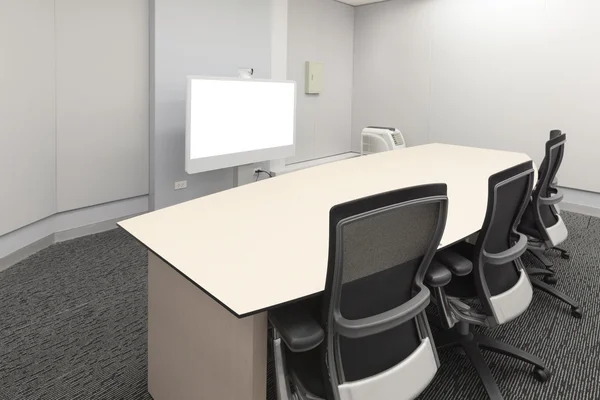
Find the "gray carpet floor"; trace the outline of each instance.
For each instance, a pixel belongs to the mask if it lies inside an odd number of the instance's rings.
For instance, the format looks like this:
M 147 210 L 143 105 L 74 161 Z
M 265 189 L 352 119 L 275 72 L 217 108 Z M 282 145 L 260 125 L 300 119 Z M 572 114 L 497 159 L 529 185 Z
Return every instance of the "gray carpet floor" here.
M 122 231 L 115 230 L 55 245 L 0 273 L 0 400 L 151 399 L 147 391 L 147 358 L 146 351 L 147 291 L 146 250 Z M 532 379 L 530 367 L 520 362 L 488 353 L 486 357 L 506 399 L 563 399 L 567 400 L 600 399 L 600 219 L 569 213 L 563 214 L 571 235 L 564 245 L 571 252 L 571 261 L 553 257 L 560 280 L 557 287 L 579 300 L 585 312 L 582 321 L 571 317 L 569 307 L 542 293 L 537 293 L 529 310 L 517 320 L 507 325 L 487 332 L 492 336 L 536 354 L 544 359 L 554 374 L 549 382 L 542 384 Z M 442 366 L 431 386 L 420 399 L 478 400 L 487 398 L 467 360 L 454 350 L 440 353 Z M 525 257 L 526 264 L 536 264 L 532 258 Z

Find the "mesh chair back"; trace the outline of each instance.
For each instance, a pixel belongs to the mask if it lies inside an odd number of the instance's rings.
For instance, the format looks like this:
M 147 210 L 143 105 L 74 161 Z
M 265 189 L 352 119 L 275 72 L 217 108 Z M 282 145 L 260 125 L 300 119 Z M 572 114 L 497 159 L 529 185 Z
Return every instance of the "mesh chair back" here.
M 561 130 L 553 130 L 550 132 L 550 136 L 549 138 L 550 140 L 555 139 L 563 134 Z
M 563 161 L 566 139 L 566 135 L 562 134 L 550 140 L 546 144 L 546 154 L 543 164 L 547 164 L 545 168 L 540 168 L 539 172 L 538 183 L 533 193 L 532 200 L 535 223 L 544 240 L 548 243 L 552 241 L 548 230 L 557 224 L 560 220 L 559 214 L 554 206 L 542 203 L 541 199 L 550 196 L 550 186 L 554 180 Z
M 442 237 L 447 211 L 446 185 L 438 184 L 404 189 L 362 199 L 333 207 L 330 216 L 330 255 L 326 287 L 324 296 L 323 321 L 328 337 L 324 360 L 328 360 L 324 365 L 325 376 L 331 383 L 332 398 L 339 398 L 338 388 L 345 383 L 364 380 L 388 370 L 401 363 L 417 350 L 429 335 L 429 330 L 424 314 L 424 308 L 407 322 L 376 333 L 366 331 L 351 338 L 341 333 L 334 318 L 337 314 L 349 321 L 355 321 L 378 317 L 407 303 L 417 294 L 428 292 L 423 283 L 424 276 Z M 356 392 L 353 398 L 360 398 Z
M 530 198 L 534 179 L 534 171 L 532 162 L 527 162 L 501 172 L 490 177 L 489 182 L 487 211 L 484 224 L 478 238 L 473 259 L 474 263 L 474 278 L 480 300 L 486 314 L 493 318 L 497 314 L 493 302 L 493 298 L 503 294 L 514 288 L 521 278 L 522 266 L 519 256 L 513 257 L 500 264 L 493 265 L 486 261 L 486 254 L 500 254 L 512 248 L 519 238 L 516 230 Z
M 543 160 L 538 170 L 538 178 L 545 175 L 545 174 L 549 172 L 547 171 L 548 167 L 548 158 L 546 155 Z M 561 136 L 563 131 L 559 130 L 553 130 L 550 132 L 549 139 L 551 140 L 556 139 L 556 138 Z M 549 182 L 552 183 L 552 181 Z

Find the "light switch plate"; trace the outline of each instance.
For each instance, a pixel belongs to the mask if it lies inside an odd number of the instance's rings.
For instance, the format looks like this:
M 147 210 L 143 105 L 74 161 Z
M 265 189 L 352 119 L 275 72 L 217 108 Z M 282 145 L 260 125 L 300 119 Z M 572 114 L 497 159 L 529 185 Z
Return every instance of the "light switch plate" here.
M 324 63 L 312 62 L 307 61 L 306 63 L 305 92 L 307 94 L 320 94 L 322 91 L 323 85 Z

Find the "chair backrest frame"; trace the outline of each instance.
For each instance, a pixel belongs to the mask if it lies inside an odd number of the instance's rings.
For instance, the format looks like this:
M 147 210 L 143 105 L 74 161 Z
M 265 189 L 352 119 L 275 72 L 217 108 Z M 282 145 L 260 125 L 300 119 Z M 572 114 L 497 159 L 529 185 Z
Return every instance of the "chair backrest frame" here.
M 543 176 L 547 173 L 548 165 L 548 159 L 545 153 L 545 156 L 542 162 L 539 167 L 538 172 L 538 177 Z M 559 137 L 563 134 L 561 130 L 552 130 L 549 135 L 549 140 L 553 140 Z M 549 182 L 552 183 L 552 181 Z
M 485 253 L 492 228 L 499 213 L 500 208 L 504 206 L 498 202 L 498 190 L 522 179 L 526 179 L 525 189 L 518 199 L 516 215 L 513 215 L 507 238 L 507 247 L 514 245 L 520 237 L 517 229 L 531 197 L 534 181 L 534 164 L 530 161 L 492 175 L 489 179 L 488 190 L 488 202 L 485 220 L 475 245 L 473 261 L 474 261 L 474 280 L 480 302 L 489 322 L 493 325 L 496 323 L 494 311 L 491 299 L 496 294 L 492 294 L 486 277 L 486 268 L 506 268 L 502 266 L 488 266 L 485 261 Z M 517 272 L 524 268 L 519 256 L 508 262 L 514 266 Z
M 403 189 L 369 197 L 342 204 L 332 208 L 330 215 L 330 232 L 329 261 L 326 286 L 323 301 L 323 315 L 326 337 L 325 353 L 323 359 L 326 364 L 322 367 L 328 369 L 327 375 L 330 385 L 325 385 L 332 398 L 339 399 L 338 387 L 346 381 L 340 347 L 341 330 L 335 317 L 340 315 L 343 280 L 343 265 L 344 261 L 342 240 L 344 227 L 358 220 L 382 215 L 386 213 L 412 206 L 434 204 L 438 206 L 438 213 L 435 217 L 435 229 L 430 242 L 426 248 L 411 284 L 413 295 L 429 292 L 423 282 L 427 269 L 437 250 L 444 231 L 447 214 L 447 188 L 445 184 L 432 184 Z M 421 339 L 431 338 L 431 333 L 423 310 L 412 317 Z
M 546 168 L 540 171 L 537 184 L 532 195 L 532 200 L 534 220 L 537 228 L 546 244 L 550 245 L 551 239 L 547 230 L 552 226 L 548 226 L 548 222 L 544 221 L 543 211 L 551 218 L 558 223 L 559 215 L 557 210 L 554 206 L 542 204 L 541 198 L 550 196 L 550 186 L 556 176 L 564 158 L 564 152 L 566 141 L 566 134 L 562 134 L 549 140 L 546 144 L 546 148 L 544 161 Z M 547 209 L 542 210 L 543 206 Z

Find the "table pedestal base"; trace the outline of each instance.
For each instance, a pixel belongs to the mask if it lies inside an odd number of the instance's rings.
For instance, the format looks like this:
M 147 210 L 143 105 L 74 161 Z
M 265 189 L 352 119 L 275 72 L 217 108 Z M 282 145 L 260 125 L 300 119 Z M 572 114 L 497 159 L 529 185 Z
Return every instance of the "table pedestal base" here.
M 267 317 L 264 313 L 242 319 L 236 317 L 154 254 L 149 251 L 148 292 L 148 368 L 149 390 L 155 400 L 266 400 Z

